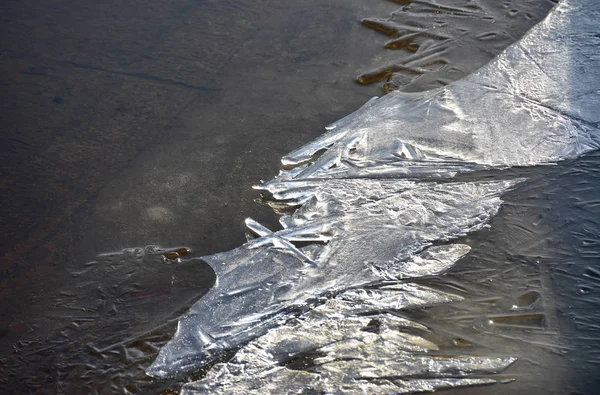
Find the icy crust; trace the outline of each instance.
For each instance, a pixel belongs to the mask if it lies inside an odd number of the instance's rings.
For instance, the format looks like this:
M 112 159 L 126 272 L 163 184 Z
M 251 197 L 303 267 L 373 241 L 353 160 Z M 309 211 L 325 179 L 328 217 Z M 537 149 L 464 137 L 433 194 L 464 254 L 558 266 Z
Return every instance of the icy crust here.
M 263 334 L 270 328 L 283 323 L 291 316 L 306 310 L 321 298 L 349 289 L 384 280 L 412 278 L 442 273 L 470 250 L 466 245 L 429 246 L 434 242 L 454 239 L 482 228 L 497 211 L 501 205 L 500 195 L 520 180 L 462 183 L 409 183 L 390 180 L 337 180 L 314 184 L 312 190 L 303 192 L 312 196 L 303 207 L 284 220 L 286 228 L 277 232 L 272 232 L 253 221 L 248 221 L 249 228 L 260 236 L 236 249 L 203 258 L 217 273 L 217 284 L 180 319 L 176 333 L 171 341 L 163 347 L 148 373 L 154 376 L 163 377 L 184 373 L 213 359 L 224 350 L 235 347 Z M 296 247 L 295 242 L 313 243 L 303 247 Z
M 415 284 L 399 284 L 378 289 L 345 292 L 298 318 L 292 319 L 284 325 L 271 330 L 239 351 L 231 361 L 216 365 L 202 380 L 185 385 L 181 394 L 216 393 L 242 393 L 246 394 L 279 393 L 400 393 L 431 391 L 444 388 L 495 383 L 487 375 L 499 373 L 514 362 L 515 358 L 436 355 L 425 355 L 429 351 L 437 351 L 438 347 L 428 339 L 427 327 L 398 316 L 393 312 L 403 308 L 436 303 L 447 303 L 461 298 Z
M 510 47 L 489 64 L 470 76 L 439 89 L 418 93 L 392 92 L 379 99 L 373 99 L 356 112 L 330 126 L 327 134 L 284 157 L 282 162 L 288 166 L 304 165 L 288 176 L 292 179 L 405 176 L 451 176 L 457 173 L 494 167 L 527 166 L 548 163 L 575 157 L 599 147 L 600 97 L 600 39 L 597 35 L 600 12 L 592 0 L 572 0 L 561 2 L 546 19 L 535 27 L 519 42 Z M 313 155 L 323 149 L 328 150 L 312 163 Z

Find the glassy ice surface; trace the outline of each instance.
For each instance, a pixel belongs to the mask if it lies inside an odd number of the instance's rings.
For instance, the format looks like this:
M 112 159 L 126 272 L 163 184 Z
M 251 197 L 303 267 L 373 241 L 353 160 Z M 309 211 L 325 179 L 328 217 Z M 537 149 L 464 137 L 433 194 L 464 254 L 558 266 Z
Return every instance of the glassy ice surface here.
M 592 0 L 563 1 L 546 19 L 488 65 L 468 77 L 443 88 L 416 94 L 393 92 L 380 99 L 374 99 L 354 113 L 328 127 L 327 134 L 282 158 L 287 169 L 273 180 L 256 187 L 268 194 L 275 209 L 284 214 L 281 218 L 282 230 L 273 232 L 249 218 L 246 225 L 256 237 L 237 249 L 203 258 L 217 273 L 217 284 L 180 321 L 174 338 L 163 348 L 147 373 L 157 377 L 180 375 L 210 362 L 227 350 L 245 345 L 231 361 L 214 366 L 203 380 L 186 385 L 182 392 L 261 393 L 272 391 L 298 393 L 308 389 L 319 392 L 412 392 L 489 383 L 516 359 L 510 355 L 444 355 L 437 344 L 428 338 L 428 327 L 401 316 L 404 310 L 419 306 L 461 302 L 461 296 L 420 285 L 413 279 L 441 274 L 470 250 L 464 244 L 441 244 L 484 228 L 500 208 L 502 195 L 523 179 L 462 182 L 431 182 L 431 178 L 448 178 L 462 172 L 555 163 L 597 149 L 600 141 L 598 109 L 600 102 L 600 76 L 597 29 L 600 12 Z M 510 314 L 491 315 L 488 324 L 545 326 L 545 316 L 530 311 L 538 307 L 540 294 L 531 290 L 514 297 Z

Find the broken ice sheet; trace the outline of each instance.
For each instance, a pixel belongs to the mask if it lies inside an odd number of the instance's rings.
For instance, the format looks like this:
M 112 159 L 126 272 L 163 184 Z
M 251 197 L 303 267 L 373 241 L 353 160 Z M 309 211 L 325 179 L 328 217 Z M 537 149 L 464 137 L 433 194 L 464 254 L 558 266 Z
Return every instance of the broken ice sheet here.
M 250 222 L 251 228 L 262 235 L 235 250 L 202 258 L 217 272 L 217 284 L 181 318 L 174 338 L 164 347 L 148 371 L 151 375 L 163 377 L 184 373 L 209 361 L 224 350 L 235 347 L 264 333 L 269 328 L 285 322 L 290 316 L 306 309 L 320 298 L 344 290 L 382 280 L 417 277 L 441 273 L 468 252 L 469 248 L 463 245 L 434 246 L 418 254 L 434 242 L 453 239 L 482 228 L 497 211 L 501 203 L 499 196 L 518 181 L 406 184 L 407 190 L 398 193 L 393 180 L 338 180 L 316 184 L 311 201 L 293 215 L 285 229 L 273 233 Z M 304 247 L 296 247 L 293 242 L 317 242 Z M 379 188 L 371 188 L 369 183 L 378 184 Z M 380 192 L 378 196 L 372 195 L 373 190 Z M 307 215 L 312 212 L 320 215 Z

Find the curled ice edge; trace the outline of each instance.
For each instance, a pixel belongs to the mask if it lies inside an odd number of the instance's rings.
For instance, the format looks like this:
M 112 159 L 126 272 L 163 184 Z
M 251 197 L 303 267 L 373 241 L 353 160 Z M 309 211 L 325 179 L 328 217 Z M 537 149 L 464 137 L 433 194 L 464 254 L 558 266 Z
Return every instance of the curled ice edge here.
M 379 99 L 375 98 L 353 113 L 329 126 L 324 136 L 283 157 L 282 164 L 289 168 L 258 188 L 269 193 L 279 206 L 300 207 L 294 214 L 281 216 L 282 230 L 274 233 L 249 219 L 247 226 L 258 238 L 231 252 L 204 257 L 217 274 L 219 283 L 180 320 L 177 332 L 148 370 L 148 374 L 161 377 L 180 374 L 212 360 L 222 351 L 251 341 L 248 347 L 273 333 L 293 316 L 304 316 L 349 288 L 356 288 L 377 280 L 426 275 L 414 261 L 434 247 L 421 251 L 439 240 L 450 240 L 485 226 L 501 205 L 499 196 L 518 181 L 459 183 L 442 184 L 406 180 L 452 177 L 460 172 L 554 163 L 559 160 L 576 157 L 599 147 L 600 97 L 600 63 L 595 32 L 600 15 L 592 0 L 571 0 L 562 2 L 521 40 L 511 46 L 489 64 L 473 74 L 444 88 L 416 94 L 393 92 Z M 348 267 L 338 266 L 339 257 L 348 258 L 347 249 L 365 242 L 347 229 L 354 224 L 371 225 L 373 214 L 380 215 L 374 225 L 393 227 L 399 218 L 394 209 L 399 207 L 409 213 L 400 221 L 424 220 L 404 233 L 411 233 L 404 247 L 370 259 L 351 262 L 366 281 L 339 278 Z M 448 209 L 453 203 L 440 197 L 429 199 L 436 188 L 442 195 L 456 188 L 461 198 L 454 201 L 462 210 L 466 200 L 470 201 L 470 215 L 441 213 L 434 221 L 438 203 Z M 203 380 L 187 387 L 219 389 Z M 464 228 L 452 225 L 459 218 Z M 302 248 L 293 243 L 313 243 Z M 315 153 L 327 150 L 315 160 Z M 574 77 L 568 73 L 580 70 Z

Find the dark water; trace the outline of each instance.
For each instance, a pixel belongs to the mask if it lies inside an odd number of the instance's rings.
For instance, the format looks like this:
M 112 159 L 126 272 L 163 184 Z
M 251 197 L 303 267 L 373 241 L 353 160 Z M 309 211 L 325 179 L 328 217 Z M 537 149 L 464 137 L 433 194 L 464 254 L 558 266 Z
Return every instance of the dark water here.
M 214 284 L 212 269 L 194 257 L 231 249 L 244 241 L 243 218 L 250 216 L 274 228 L 277 224 L 269 209 L 254 202 L 251 185 L 276 174 L 281 156 L 322 133 L 323 126 L 347 114 L 384 89 L 421 90 L 445 84 L 478 68 L 545 16 L 553 3 L 548 1 L 458 1 L 432 2 L 339 0 L 292 2 L 240 1 L 107 2 L 6 2 L 2 4 L 2 205 L 2 226 L 0 361 L 2 391 L 9 393 L 153 393 L 178 389 L 178 383 L 153 381 L 142 372 L 173 332 L 176 318 Z M 516 353 L 522 360 L 504 374 L 518 379 L 515 383 L 460 391 L 472 393 L 566 393 L 577 390 L 589 394 L 598 382 L 600 262 L 598 155 L 593 154 L 579 160 L 541 169 L 516 170 L 533 179 L 506 197 L 507 203 L 489 229 L 466 240 L 475 250 L 442 279 L 426 280 L 465 296 L 465 303 L 407 312 L 430 326 L 431 335 L 465 351 L 482 347 L 494 353 Z M 398 26 L 411 25 L 408 39 Z M 357 78 L 372 85 L 364 86 L 352 82 Z

